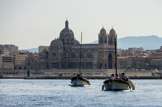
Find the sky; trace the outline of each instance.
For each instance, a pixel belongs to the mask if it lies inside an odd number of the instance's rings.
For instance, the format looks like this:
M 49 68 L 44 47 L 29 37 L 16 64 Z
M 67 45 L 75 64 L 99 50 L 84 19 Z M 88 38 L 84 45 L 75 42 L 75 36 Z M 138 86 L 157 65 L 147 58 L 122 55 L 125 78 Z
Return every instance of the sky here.
M 130 36 L 140 36 L 157 35 L 162 38 L 162 0 L 0 0 L 0 44 L 13 44 L 19 47 L 19 49 L 23 49 L 38 48 L 38 46 L 49 46 L 52 40 L 59 37 L 61 31 L 65 26 L 66 17 L 69 22 L 69 28 L 73 30 L 75 38 L 80 41 L 81 32 L 83 32 L 83 43 L 90 43 L 98 39 L 98 34 L 103 26 L 108 33 L 113 26 L 119 38 Z

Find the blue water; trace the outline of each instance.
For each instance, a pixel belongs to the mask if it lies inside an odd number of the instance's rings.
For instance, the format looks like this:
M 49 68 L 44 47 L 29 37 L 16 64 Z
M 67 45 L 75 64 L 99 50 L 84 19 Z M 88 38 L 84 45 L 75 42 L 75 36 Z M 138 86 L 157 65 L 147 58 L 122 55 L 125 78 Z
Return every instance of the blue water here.
M 101 91 L 101 88 L 104 80 L 90 80 L 90 81 L 92 85 L 91 86 L 83 87 L 73 87 L 69 86 L 70 82 L 70 80 L 32 80 L 10 79 L 0 79 L 0 107 L 35 107 L 39 106 L 40 107 L 162 107 L 162 80 L 132 80 L 135 85 L 136 89 L 135 91 L 119 91 L 115 92 L 111 91 Z

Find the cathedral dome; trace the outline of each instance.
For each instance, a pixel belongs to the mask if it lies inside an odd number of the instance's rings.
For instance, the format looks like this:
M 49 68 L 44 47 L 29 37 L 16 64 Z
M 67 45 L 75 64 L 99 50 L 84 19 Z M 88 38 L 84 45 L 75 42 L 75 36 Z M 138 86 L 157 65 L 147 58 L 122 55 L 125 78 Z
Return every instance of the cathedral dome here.
M 80 44 L 78 40 L 74 40 L 74 44 L 76 45 Z
M 62 40 L 58 39 L 56 39 L 52 41 L 50 46 L 62 46 L 63 44 Z
M 69 38 L 74 38 L 74 34 L 72 30 L 68 27 L 68 21 L 66 20 L 65 24 L 65 28 L 60 32 L 60 36 L 59 39 L 64 40 L 62 39 Z

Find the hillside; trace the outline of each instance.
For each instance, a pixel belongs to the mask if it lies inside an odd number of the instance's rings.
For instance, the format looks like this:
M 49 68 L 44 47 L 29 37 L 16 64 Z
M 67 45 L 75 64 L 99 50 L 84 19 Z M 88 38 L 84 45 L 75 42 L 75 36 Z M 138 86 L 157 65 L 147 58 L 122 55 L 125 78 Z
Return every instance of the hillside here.
M 32 49 L 27 49 L 27 51 L 34 53 L 38 53 L 38 48 L 30 48 Z
M 153 50 L 161 48 L 159 47 L 162 46 L 162 38 L 154 35 L 150 35 L 152 36 L 131 36 L 118 39 L 118 48 L 121 49 L 127 49 L 133 47 L 137 47 L 137 48 L 141 47 L 145 49 L 146 50 Z M 37 53 L 38 53 L 38 48 L 32 48 L 27 50 L 30 52 Z M 89 44 L 97 44 L 98 42 L 98 40 L 95 41 Z
M 162 47 L 162 38 L 159 37 L 154 35 L 150 35 L 152 36 L 131 36 L 118 39 L 118 48 L 123 49 L 127 49 L 131 47 L 138 47 L 136 48 L 142 47 L 146 50 L 150 50 L 159 49 L 160 47 L 161 45 Z M 98 41 L 95 41 L 91 44 L 95 44 L 99 42 Z

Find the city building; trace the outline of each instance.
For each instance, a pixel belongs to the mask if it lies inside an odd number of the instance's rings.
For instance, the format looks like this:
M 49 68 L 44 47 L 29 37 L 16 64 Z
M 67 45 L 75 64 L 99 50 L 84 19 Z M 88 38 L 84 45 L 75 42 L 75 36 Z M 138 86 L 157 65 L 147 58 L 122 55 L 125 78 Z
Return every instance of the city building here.
M 14 58 L 11 56 L 6 56 L 0 55 L 0 68 L 3 69 L 14 69 L 14 64 L 13 66 Z
M 128 50 L 136 52 L 143 52 L 145 50 L 141 47 L 139 48 L 133 47 L 135 48 L 129 48 Z
M 58 39 L 56 39 L 52 40 L 50 45 L 48 49 L 45 49 L 39 53 L 38 52 L 38 56 L 32 55 L 29 56 L 27 60 L 27 64 L 28 68 L 35 69 L 78 69 L 80 66 L 80 55 L 81 57 L 81 68 L 84 69 L 114 69 L 115 61 L 114 62 L 115 57 L 114 40 L 117 39 L 117 35 L 114 29 L 112 28 L 108 35 L 104 28 L 101 29 L 99 34 L 98 35 L 98 44 L 81 44 L 75 39 L 73 31 L 69 28 L 69 23 L 66 19 L 65 26 L 65 27 L 60 33 L 60 35 Z M 80 51 L 81 48 L 81 53 Z
M 132 50 L 133 49 L 129 50 L 131 49 L 125 50 L 120 50 L 119 53 L 120 51 L 118 58 L 118 68 L 123 69 L 127 69 L 131 68 L 138 69 L 162 69 L 162 47 L 159 47 L 161 48 L 157 50 L 141 51 L 143 50 L 139 51 L 134 51 L 134 49 Z
M 9 52 L 5 47 L 3 50 L 4 53 L 2 54 L 0 54 L 0 69 L 13 69 L 14 67 L 13 62 L 14 64 L 14 57 L 10 55 L 9 56 Z
M 42 52 L 44 50 L 48 50 L 49 46 L 39 46 L 38 49 L 38 53 Z
M 26 54 L 19 54 L 15 56 L 14 69 L 26 69 L 25 63 L 26 65 L 26 59 L 28 55 Z
M 18 52 L 18 46 L 12 45 L 8 45 L 4 44 L 6 45 L 0 45 L 0 54 L 1 54 L 5 53 L 2 51 L 6 48 L 9 52 L 11 55 L 16 55 Z
M 150 61 L 150 66 L 154 69 L 162 69 L 162 45 L 159 50 L 155 50 L 150 52 L 150 57 L 149 55 Z

